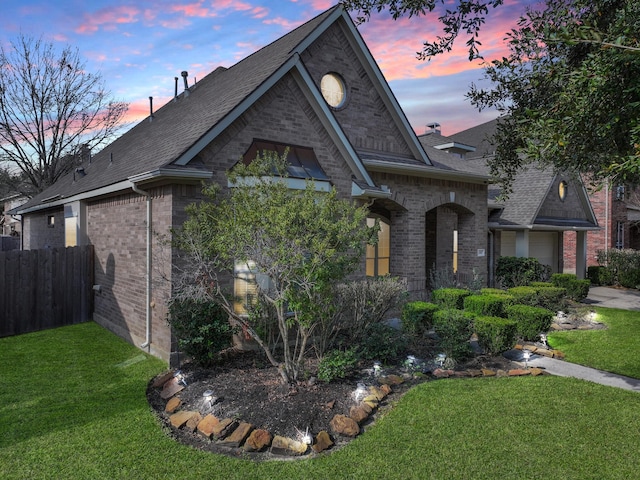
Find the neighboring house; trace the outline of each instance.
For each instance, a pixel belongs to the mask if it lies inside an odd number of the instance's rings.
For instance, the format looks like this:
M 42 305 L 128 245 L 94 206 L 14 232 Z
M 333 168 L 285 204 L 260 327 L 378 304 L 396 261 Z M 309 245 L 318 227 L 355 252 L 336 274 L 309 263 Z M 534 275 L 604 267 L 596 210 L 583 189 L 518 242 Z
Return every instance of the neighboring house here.
M 220 67 L 195 84 L 187 86 L 187 72 L 183 72 L 185 90 L 176 97 L 51 187 L 17 210 L 23 215 L 24 248 L 37 249 L 46 246 L 94 244 L 96 290 L 94 320 L 123 337 L 165 359 L 171 359 L 176 344 L 166 320 L 166 302 L 171 296 L 171 270 L 172 251 L 161 245 L 154 233 L 169 234 L 169 227 L 181 225 L 185 218 L 185 206 L 200 198 L 201 181 L 214 181 L 226 187 L 225 173 L 241 158 L 251 158 L 255 151 L 292 148 L 289 158 L 296 179 L 314 178 L 319 188 L 334 186 L 341 197 L 368 204 L 373 218 L 380 218 L 383 227 L 379 244 L 362 259 L 360 276 L 391 274 L 405 278 L 412 293 L 424 292 L 431 271 L 455 266 L 468 277 L 474 272 L 481 281 L 486 280 L 487 200 L 487 175 L 457 169 L 435 162 L 426 154 L 349 15 L 339 4 L 227 69 Z
M 609 185 L 591 186 L 587 183 L 589 187 L 589 195 L 598 223 L 601 227 L 600 231 L 587 232 L 587 267 L 598 265 L 597 257 L 599 251 L 613 249 L 640 249 L 640 193 L 638 189 L 630 188 L 624 185 Z M 566 234 L 564 241 L 565 251 L 571 251 L 576 240 L 576 235 Z M 565 271 L 575 272 L 575 263 L 571 257 L 565 257 Z
M 580 178 L 565 172 L 556 174 L 552 168 L 535 165 L 531 165 L 520 172 L 514 180 L 512 193 L 505 199 L 500 198 L 501 190 L 493 184 L 488 188 L 488 283 L 493 286 L 495 279 L 495 265 L 500 256 L 535 257 L 542 263 L 551 267 L 552 272 L 567 272 L 564 260 L 571 257 L 574 271 L 583 279 L 586 275 L 587 247 L 587 233 L 599 231 L 598 223 L 590 203 L 587 192 Z M 472 172 L 488 174 L 487 159 L 496 152 L 491 141 L 499 120 L 494 120 L 449 136 L 441 136 L 438 124 L 429 126 L 429 131 L 418 138 L 424 145 L 451 153 L 453 157 L 442 157 L 450 166 Z M 563 238 L 570 233 L 574 239 L 573 245 L 568 245 Z
M 9 214 L 9 211 L 19 207 L 27 201 L 25 197 L 16 194 L 5 198 L 0 199 L 0 206 L 2 206 L 2 211 L 0 217 L 0 251 L 20 249 L 21 239 L 21 221 L 20 216 Z

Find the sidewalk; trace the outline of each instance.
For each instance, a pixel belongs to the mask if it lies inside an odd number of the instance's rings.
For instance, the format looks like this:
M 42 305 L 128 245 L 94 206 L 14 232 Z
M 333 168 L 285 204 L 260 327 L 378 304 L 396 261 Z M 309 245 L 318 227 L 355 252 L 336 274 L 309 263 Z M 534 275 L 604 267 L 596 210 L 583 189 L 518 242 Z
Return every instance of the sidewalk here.
M 528 366 L 543 368 L 552 375 L 577 378 L 613 387 L 640 392 L 640 380 L 610 373 L 556 359 L 533 354 L 528 362 Z M 583 303 L 595 306 L 640 311 L 640 292 L 635 290 L 607 287 L 591 287 L 587 298 Z M 521 350 L 511 350 L 504 353 L 505 357 L 516 362 L 521 362 L 525 366 Z

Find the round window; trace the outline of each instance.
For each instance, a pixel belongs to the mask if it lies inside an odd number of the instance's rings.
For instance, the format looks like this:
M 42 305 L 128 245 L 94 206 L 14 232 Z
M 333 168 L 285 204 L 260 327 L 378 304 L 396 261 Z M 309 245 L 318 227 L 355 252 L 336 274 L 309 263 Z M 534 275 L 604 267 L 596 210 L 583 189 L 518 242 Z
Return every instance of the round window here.
M 321 92 L 325 100 L 331 107 L 338 108 L 344 104 L 346 97 L 346 90 L 344 82 L 340 76 L 334 73 L 328 73 L 322 77 L 320 86 Z
M 559 184 L 558 189 L 558 193 L 561 200 L 565 200 L 567 193 L 568 186 L 566 181 L 561 181 Z

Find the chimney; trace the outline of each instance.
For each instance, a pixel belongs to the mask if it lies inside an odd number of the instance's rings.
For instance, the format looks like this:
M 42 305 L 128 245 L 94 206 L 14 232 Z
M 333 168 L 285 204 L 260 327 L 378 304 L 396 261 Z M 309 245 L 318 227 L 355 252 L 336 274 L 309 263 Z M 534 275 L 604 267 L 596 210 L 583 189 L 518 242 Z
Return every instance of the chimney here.
M 441 132 L 441 125 L 436 122 L 432 122 L 434 123 L 427 124 L 425 127 L 425 134 L 440 134 Z

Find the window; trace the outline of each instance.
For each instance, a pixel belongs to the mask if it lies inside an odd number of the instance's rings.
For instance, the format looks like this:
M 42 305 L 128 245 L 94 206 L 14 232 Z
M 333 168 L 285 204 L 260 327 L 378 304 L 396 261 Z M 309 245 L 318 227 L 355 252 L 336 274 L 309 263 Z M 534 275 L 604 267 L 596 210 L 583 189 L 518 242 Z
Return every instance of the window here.
M 322 77 L 320 86 L 321 92 L 325 100 L 331 107 L 338 108 L 342 107 L 344 105 L 346 98 L 346 90 L 344 82 L 338 74 L 334 73 L 328 73 Z
M 384 276 L 390 274 L 390 226 L 389 222 L 381 218 L 377 218 L 379 222 L 380 228 L 378 235 L 378 241 L 377 245 L 367 245 L 366 256 L 366 275 L 370 277 Z M 376 218 L 369 217 L 366 224 L 370 227 L 374 226 Z
M 234 311 L 239 315 L 247 314 L 247 306 L 255 304 L 257 299 L 257 286 L 254 262 L 237 262 L 234 269 Z
M 558 193 L 560 200 L 564 201 L 566 197 L 568 185 L 566 181 L 562 180 L 559 184 L 558 189 Z
M 55 216 L 53 215 L 48 215 L 47 218 L 47 226 L 50 228 L 54 228 L 55 224 Z
M 615 247 L 618 249 L 623 249 L 624 247 L 624 229 L 625 225 L 624 222 L 617 222 L 616 225 L 616 242 Z

